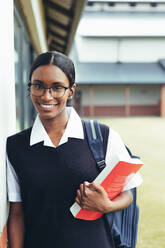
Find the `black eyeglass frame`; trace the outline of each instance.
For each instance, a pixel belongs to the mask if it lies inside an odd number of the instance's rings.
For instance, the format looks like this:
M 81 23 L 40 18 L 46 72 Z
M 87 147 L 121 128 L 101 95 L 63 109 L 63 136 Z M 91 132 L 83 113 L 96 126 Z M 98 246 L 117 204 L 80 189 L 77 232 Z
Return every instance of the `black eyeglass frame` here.
M 50 94 L 51 94 L 52 97 L 56 99 L 61 98 L 65 95 L 67 89 L 70 89 L 72 91 L 71 87 L 59 86 L 60 87 L 64 89 L 65 90 L 63 95 L 59 97 L 55 97 L 52 95 L 52 91 L 49 91 L 54 87 L 46 87 L 41 84 L 41 85 L 43 89 L 44 90 L 42 95 L 39 96 L 43 96 L 45 92 L 46 89 L 48 89 Z M 29 91 L 30 93 L 31 91 L 30 89 L 32 85 L 37 85 L 37 83 L 34 84 L 30 82 L 28 83 Z M 39 86 L 39 83 L 38 84 Z

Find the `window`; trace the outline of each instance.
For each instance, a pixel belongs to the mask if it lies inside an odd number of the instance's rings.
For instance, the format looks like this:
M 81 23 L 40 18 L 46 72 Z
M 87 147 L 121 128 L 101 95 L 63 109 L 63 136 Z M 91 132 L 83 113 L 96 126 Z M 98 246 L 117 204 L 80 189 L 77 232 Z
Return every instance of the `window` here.
M 17 131 L 22 130 L 29 127 L 32 123 L 34 118 L 34 110 L 32 106 L 30 98 L 28 95 L 27 86 L 28 82 L 28 78 L 31 64 L 33 58 L 34 52 L 31 46 L 29 38 L 20 16 L 16 8 L 14 10 L 14 37 L 15 59 L 15 87 L 16 93 L 15 91 L 16 97 L 16 113 L 17 127 Z

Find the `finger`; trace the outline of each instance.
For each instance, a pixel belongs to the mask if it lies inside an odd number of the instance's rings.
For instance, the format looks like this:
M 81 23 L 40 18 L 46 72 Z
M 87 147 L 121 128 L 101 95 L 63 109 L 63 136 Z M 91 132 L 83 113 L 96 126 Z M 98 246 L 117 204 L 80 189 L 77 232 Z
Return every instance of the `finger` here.
M 87 194 L 86 190 L 89 185 L 89 183 L 85 181 L 83 183 L 83 196 L 87 196 Z
M 76 204 L 77 202 L 80 206 L 81 204 L 81 203 L 78 197 L 75 198 Z
M 83 190 L 84 192 L 83 186 L 84 188 L 83 184 L 80 184 L 80 188 L 79 191 L 80 189 L 81 199 L 82 199 L 84 195 Z
M 89 186 L 90 183 L 86 181 L 84 181 L 86 187 L 90 187 Z
M 104 192 L 104 188 L 100 185 L 94 182 L 92 182 L 91 184 L 90 182 L 89 188 L 93 190 L 95 190 L 101 193 Z
M 81 193 L 79 189 L 77 191 L 77 197 L 79 200 L 80 202 L 81 200 Z

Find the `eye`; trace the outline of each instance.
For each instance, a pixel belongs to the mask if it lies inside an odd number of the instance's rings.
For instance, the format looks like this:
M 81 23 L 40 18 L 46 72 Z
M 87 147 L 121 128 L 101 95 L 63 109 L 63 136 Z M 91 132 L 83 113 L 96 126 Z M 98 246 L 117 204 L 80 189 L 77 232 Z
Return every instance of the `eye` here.
M 43 87 L 41 84 L 33 84 L 33 86 L 36 90 L 40 90 L 44 88 Z
M 61 86 L 54 86 L 53 85 L 52 90 L 56 92 L 61 91 L 65 88 Z

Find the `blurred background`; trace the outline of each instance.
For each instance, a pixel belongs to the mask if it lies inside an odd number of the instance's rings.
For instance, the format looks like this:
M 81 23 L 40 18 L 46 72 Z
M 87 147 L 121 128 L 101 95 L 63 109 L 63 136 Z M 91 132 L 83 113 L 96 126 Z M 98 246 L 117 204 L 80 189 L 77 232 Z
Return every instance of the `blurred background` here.
M 76 69 L 76 82 L 78 85 L 78 89 L 74 99 L 73 104 L 78 112 L 84 117 L 107 116 L 165 116 L 165 5 L 165 1 L 120 1 L 116 0 L 110 1 L 82 1 L 84 0 L 76 1 L 71 0 L 65 1 L 52 0 L 42 2 L 40 17 L 41 21 L 37 15 L 37 10 L 36 6 L 28 6 L 30 1 L 21 1 L 15 1 L 14 12 L 14 36 L 15 58 L 15 72 L 17 128 L 22 129 L 28 127 L 34 118 L 33 108 L 27 95 L 28 72 L 35 55 L 45 50 L 57 50 L 70 55 L 74 61 Z M 37 18 L 36 24 L 32 17 Z
M 57 50 L 71 57 L 75 63 L 77 90 L 73 100 L 68 104 L 74 106 L 82 118 L 96 118 L 116 130 L 133 153 L 139 155 L 145 164 L 141 172 L 144 181 L 138 190 L 138 203 L 140 207 L 140 218 L 137 248 L 165 248 L 165 215 L 164 211 L 165 201 L 164 193 L 165 187 L 165 171 L 164 167 L 165 155 L 165 71 L 165 1 L 159 0 L 111 0 L 107 1 L 99 0 L 25 0 L 6 0 L 0 11 L 2 37 L 0 43 L 3 48 L 1 54 L 1 67 L 0 80 L 5 83 L 4 89 L 1 93 L 0 119 L 1 123 L 0 133 L 3 138 L 16 131 L 20 131 L 32 125 L 36 114 L 28 95 L 27 86 L 30 67 L 37 54 L 50 50 Z M 5 155 L 1 162 L 0 171 L 1 179 L 0 206 L 4 206 L 5 198 L 5 176 Z M 6 208 L 0 211 L 0 248 L 5 247 L 5 232 L 3 228 L 6 221 Z M 3 141 L 0 145 L 1 153 L 5 152 Z

